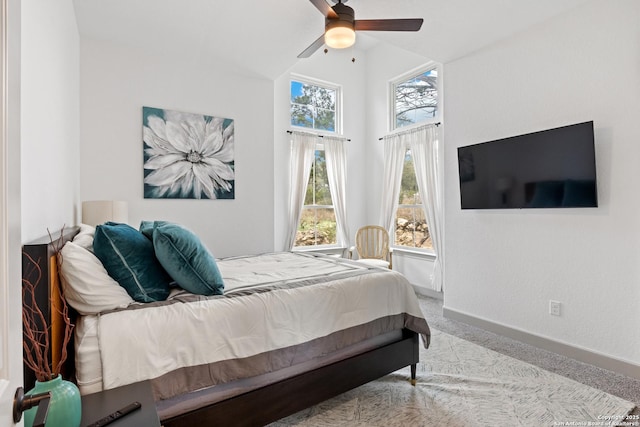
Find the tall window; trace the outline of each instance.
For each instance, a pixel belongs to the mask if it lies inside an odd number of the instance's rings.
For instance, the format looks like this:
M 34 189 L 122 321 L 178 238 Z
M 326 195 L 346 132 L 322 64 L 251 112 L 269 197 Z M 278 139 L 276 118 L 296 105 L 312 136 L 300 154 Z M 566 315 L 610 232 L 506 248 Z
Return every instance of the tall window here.
M 428 69 L 402 77 L 391 83 L 392 97 L 394 101 L 392 108 L 393 110 L 391 124 L 391 129 L 395 129 L 427 121 L 438 116 L 438 73 L 437 68 L 433 67 Z
M 394 244 L 397 246 L 426 249 L 434 249 L 431 240 L 422 202 L 417 183 L 412 154 L 410 149 L 407 149 L 404 162 L 399 199 L 399 204 L 396 212 L 395 229 L 395 237 Z
M 311 169 L 303 208 L 295 242 L 295 247 L 304 246 L 335 245 L 337 241 L 336 233 L 337 229 L 337 224 L 332 199 L 329 188 L 324 148 L 319 147 L 315 152 L 314 160 Z
M 290 81 L 291 125 L 293 126 L 330 132 L 338 132 L 338 118 L 339 92 L 338 87 L 316 83 L 316 82 L 299 79 L 295 79 Z

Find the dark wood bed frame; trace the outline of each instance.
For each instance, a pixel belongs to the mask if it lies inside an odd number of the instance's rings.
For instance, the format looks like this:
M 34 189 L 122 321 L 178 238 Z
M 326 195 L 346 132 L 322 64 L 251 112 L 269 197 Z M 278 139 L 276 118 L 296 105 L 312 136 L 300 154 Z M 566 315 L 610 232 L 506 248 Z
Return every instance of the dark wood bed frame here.
M 407 366 L 411 365 L 411 383 L 415 385 L 416 367 L 419 360 L 419 343 L 417 333 L 404 329 L 402 338 L 397 341 L 308 372 L 286 379 L 192 411 L 172 418 L 161 420 L 163 427 L 233 426 L 261 426 L 280 419 Z M 73 228 L 53 236 L 57 243 L 52 244 L 49 237 L 23 245 L 23 274 L 27 274 L 29 260 L 24 254 L 28 254 L 39 266 L 43 273 L 41 279 L 42 284 L 36 288 L 40 294 L 37 299 L 38 303 L 53 323 L 56 311 L 50 308 L 56 297 L 55 288 L 59 286 L 57 276 L 56 249 L 60 241 L 65 242 L 72 239 L 77 232 L 77 228 Z M 67 364 L 64 377 L 73 381 L 74 377 L 74 361 L 72 356 Z M 71 350 L 69 354 L 73 355 L 73 343 L 70 344 Z M 25 380 L 29 374 L 25 368 Z M 26 277 L 32 281 L 34 277 Z
M 411 377 L 413 383 L 416 373 L 415 368 L 418 361 L 419 346 L 417 334 L 405 329 L 401 340 L 326 366 L 214 404 L 177 417 L 161 421 L 164 427 L 232 426 L 261 426 L 285 417 L 402 368 L 411 364 Z

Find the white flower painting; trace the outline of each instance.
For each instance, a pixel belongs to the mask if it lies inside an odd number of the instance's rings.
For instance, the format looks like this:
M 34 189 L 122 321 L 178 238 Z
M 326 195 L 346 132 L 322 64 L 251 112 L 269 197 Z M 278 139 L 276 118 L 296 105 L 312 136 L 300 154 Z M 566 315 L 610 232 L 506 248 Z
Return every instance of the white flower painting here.
M 234 120 L 148 107 L 143 107 L 144 182 L 144 198 L 218 199 L 235 199 L 234 130 Z

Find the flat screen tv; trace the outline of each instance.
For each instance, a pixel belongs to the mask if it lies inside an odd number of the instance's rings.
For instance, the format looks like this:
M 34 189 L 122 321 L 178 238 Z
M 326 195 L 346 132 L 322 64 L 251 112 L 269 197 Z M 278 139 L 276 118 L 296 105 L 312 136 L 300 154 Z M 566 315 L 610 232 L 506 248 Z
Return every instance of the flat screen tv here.
M 458 159 L 461 205 L 462 209 L 558 208 L 572 208 L 597 207 L 597 193 L 593 121 L 561 127 L 472 145 L 458 148 Z

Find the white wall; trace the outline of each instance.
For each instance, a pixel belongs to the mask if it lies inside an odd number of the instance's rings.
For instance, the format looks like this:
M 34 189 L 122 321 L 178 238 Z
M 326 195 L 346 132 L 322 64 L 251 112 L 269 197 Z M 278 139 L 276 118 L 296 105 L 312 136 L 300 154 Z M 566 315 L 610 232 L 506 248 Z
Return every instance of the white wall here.
M 77 217 L 76 213 L 79 194 L 79 37 L 72 3 L 41 0 L 27 0 L 22 2 L 21 96 L 21 145 L 22 241 L 26 242 L 47 235 L 47 229 L 54 232 L 65 226 L 75 225 Z
M 363 188 L 366 188 L 365 174 L 366 166 L 364 154 L 370 141 L 365 139 L 366 112 L 365 105 L 367 97 L 363 76 L 367 69 L 367 56 L 357 49 L 342 51 L 332 50 L 325 55 L 321 50 L 309 58 L 301 59 L 289 70 L 276 80 L 274 85 L 275 113 L 274 117 L 275 125 L 274 145 L 276 194 L 275 199 L 275 248 L 282 251 L 285 247 L 286 222 L 289 190 L 290 136 L 285 132 L 290 129 L 290 90 L 289 86 L 292 73 L 335 84 L 341 87 L 343 98 L 343 135 L 352 140 L 347 143 L 347 209 L 349 216 L 350 239 L 352 243 L 356 229 L 365 222 L 365 207 L 362 202 L 364 198 Z M 350 61 L 355 56 L 356 62 Z
M 347 206 L 349 215 L 350 241 L 353 245 L 355 233 L 361 225 L 378 223 L 383 165 L 382 143 L 377 139 L 388 132 L 388 81 L 428 62 L 425 58 L 382 43 L 364 52 L 359 50 L 331 51 L 326 55 L 320 52 L 307 59 L 302 60 L 275 81 L 275 133 L 274 140 L 276 203 L 275 247 L 279 250 L 284 249 L 289 183 L 289 136 L 285 133 L 290 127 L 289 81 L 292 73 L 321 80 L 340 85 L 343 91 L 344 109 L 343 121 L 344 127 L 344 136 L 351 139 L 347 146 L 348 159 Z M 396 252 L 394 256 L 394 269 L 403 273 L 415 285 L 430 288 L 433 265 L 431 258 Z M 356 59 L 355 63 L 350 60 L 354 55 Z
M 167 220 L 185 225 L 199 236 L 216 257 L 273 251 L 274 196 L 273 177 L 273 82 L 242 75 L 220 63 L 207 59 L 199 62 L 174 56 L 162 56 L 106 42 L 83 38 L 81 44 L 81 200 L 111 199 L 128 201 L 129 207 L 129 224 L 137 228 L 141 220 Z M 235 200 L 143 199 L 143 169 L 142 106 L 154 107 L 235 119 Z
M 382 169 L 381 146 L 377 139 L 386 132 L 387 80 L 427 62 L 425 58 L 389 47 L 373 49 L 375 69 L 368 65 L 368 54 L 358 50 L 322 52 L 300 61 L 274 82 L 241 76 L 232 70 L 178 58 L 168 58 L 107 42 L 83 38 L 81 44 L 81 200 L 116 199 L 129 202 L 129 223 L 136 227 L 142 219 L 162 219 L 181 223 L 194 230 L 217 257 L 283 249 L 288 195 L 289 147 L 289 81 L 291 72 L 342 86 L 344 103 L 343 134 L 352 140 L 347 145 L 348 161 L 347 202 L 350 215 L 351 240 L 357 228 L 364 224 L 377 221 L 380 193 L 370 184 L 371 180 L 379 182 Z M 143 105 L 234 118 L 236 128 L 236 201 L 158 200 L 143 199 L 142 169 L 141 110 Z M 397 265 L 415 283 L 430 279 L 430 261 L 410 257 L 403 261 L 399 256 Z M 372 102 L 381 108 L 380 115 L 370 117 Z M 379 168 L 371 167 L 372 158 Z
M 569 13 L 481 51 L 445 65 L 446 121 L 445 182 L 446 225 L 445 308 L 640 365 L 640 336 L 636 332 L 640 327 L 640 199 L 637 192 L 640 125 L 640 3 L 634 0 L 620 0 L 615 2 L 593 1 Z M 595 209 L 460 211 L 456 147 L 588 120 L 594 120 L 595 128 L 599 208 Z M 562 315 L 556 318 L 548 314 L 549 299 L 562 301 Z
M 427 58 L 384 44 L 379 44 L 367 52 L 368 66 L 365 77 L 367 94 L 366 113 L 367 117 L 366 136 L 367 141 L 365 179 L 366 184 L 364 201 L 366 208 L 366 215 L 365 222 L 378 225 L 380 219 L 381 193 L 384 165 L 384 157 L 383 144 L 379 138 L 389 133 L 389 81 L 394 79 L 414 69 L 425 65 L 431 61 Z M 395 251 L 393 255 L 394 269 L 404 274 L 412 284 L 425 289 L 432 289 L 433 258 L 399 251 Z

